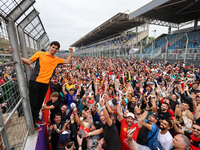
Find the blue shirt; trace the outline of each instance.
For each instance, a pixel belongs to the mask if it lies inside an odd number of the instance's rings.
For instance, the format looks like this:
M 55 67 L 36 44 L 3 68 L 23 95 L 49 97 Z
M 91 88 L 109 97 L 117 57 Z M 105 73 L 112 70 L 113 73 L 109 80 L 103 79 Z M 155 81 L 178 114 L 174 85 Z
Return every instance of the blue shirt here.
M 148 146 L 151 150 L 152 149 L 153 143 L 156 139 L 159 132 L 158 128 L 156 124 L 153 124 L 152 126 L 151 124 L 152 130 L 149 130 L 148 136 L 148 140 L 155 132 L 157 133 L 154 135 L 155 136 L 151 138 L 148 142 Z M 145 120 L 146 123 L 148 123 L 148 120 Z M 158 131 L 156 131 L 156 130 L 157 130 Z
M 71 96 L 68 92 L 65 97 L 66 99 L 66 103 L 68 107 L 69 108 L 70 108 L 70 104 L 73 103 L 77 104 L 76 103 L 76 101 L 74 100 L 76 93 L 75 93 L 72 95 Z

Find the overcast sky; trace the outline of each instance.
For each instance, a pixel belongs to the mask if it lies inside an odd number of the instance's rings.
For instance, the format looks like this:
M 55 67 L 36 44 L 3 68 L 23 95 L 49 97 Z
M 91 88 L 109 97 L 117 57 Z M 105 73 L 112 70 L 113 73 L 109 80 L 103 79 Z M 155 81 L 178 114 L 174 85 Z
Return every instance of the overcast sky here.
M 58 40 L 61 44 L 61 49 L 68 49 L 71 44 L 72 44 L 101 24 L 118 13 L 120 12 L 124 12 L 128 9 L 131 13 L 141 7 L 150 2 L 152 0 L 93 0 L 37 0 L 34 6 L 40 13 L 40 17 L 42 21 L 48 35 L 51 41 Z M 150 36 L 154 36 L 152 31 L 156 28 L 156 37 L 163 32 L 167 32 L 167 28 L 162 28 L 164 27 L 159 28 L 154 26 L 152 26 L 149 31 Z

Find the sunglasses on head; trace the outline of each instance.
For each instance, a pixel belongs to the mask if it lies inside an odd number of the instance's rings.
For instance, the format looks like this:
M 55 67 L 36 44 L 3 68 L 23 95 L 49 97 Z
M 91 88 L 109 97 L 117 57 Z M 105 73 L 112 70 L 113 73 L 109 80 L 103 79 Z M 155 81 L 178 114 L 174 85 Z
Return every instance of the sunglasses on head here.
M 195 130 L 196 129 L 199 131 L 200 131 L 200 129 L 194 128 L 196 127 L 193 127 L 191 128 Z

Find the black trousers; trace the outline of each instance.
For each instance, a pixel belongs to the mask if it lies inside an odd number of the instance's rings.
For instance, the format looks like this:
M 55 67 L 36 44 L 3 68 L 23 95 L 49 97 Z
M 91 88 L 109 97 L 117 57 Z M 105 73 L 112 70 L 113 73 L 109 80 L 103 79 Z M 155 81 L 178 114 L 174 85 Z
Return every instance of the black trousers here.
M 31 108 L 33 119 L 33 120 L 35 124 L 35 120 L 38 119 L 39 115 L 39 112 L 43 103 L 44 99 L 46 95 L 46 93 L 48 89 L 49 84 L 42 83 L 31 80 L 29 82 L 29 96 Z

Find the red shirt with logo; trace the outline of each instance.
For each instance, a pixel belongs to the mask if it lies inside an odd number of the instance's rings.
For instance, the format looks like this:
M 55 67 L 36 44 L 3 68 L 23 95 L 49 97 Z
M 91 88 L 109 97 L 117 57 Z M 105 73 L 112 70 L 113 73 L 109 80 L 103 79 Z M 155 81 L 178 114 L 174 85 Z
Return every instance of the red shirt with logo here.
M 125 119 L 124 117 L 121 121 L 121 126 L 120 139 L 122 147 L 122 150 L 131 150 L 128 145 L 127 137 L 127 133 L 128 129 L 134 129 L 132 128 L 136 127 L 136 130 L 134 132 L 132 137 L 135 142 L 137 139 L 138 134 L 140 129 L 138 126 L 138 123 L 132 124 L 131 128 L 130 126 L 129 128 Z
M 189 133 L 185 131 L 184 134 L 189 138 L 191 143 L 190 148 L 193 150 L 200 150 L 200 138 L 196 138 L 193 134 L 194 133 Z

